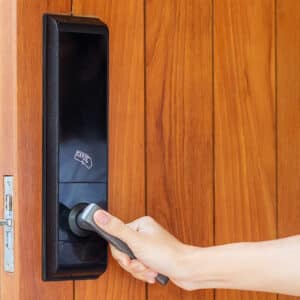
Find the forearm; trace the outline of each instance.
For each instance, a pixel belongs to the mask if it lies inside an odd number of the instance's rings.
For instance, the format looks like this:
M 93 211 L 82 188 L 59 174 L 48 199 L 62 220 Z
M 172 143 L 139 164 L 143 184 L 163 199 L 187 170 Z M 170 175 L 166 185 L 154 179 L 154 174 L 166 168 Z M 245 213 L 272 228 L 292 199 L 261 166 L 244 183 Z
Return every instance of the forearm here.
M 203 288 L 222 288 L 246 290 L 264 291 L 289 294 L 296 295 L 300 295 L 300 235 L 294 237 L 265 242 L 247 243 L 238 243 L 205 248 L 187 247 L 185 267 L 183 267 L 181 280 L 186 281 L 188 289 Z

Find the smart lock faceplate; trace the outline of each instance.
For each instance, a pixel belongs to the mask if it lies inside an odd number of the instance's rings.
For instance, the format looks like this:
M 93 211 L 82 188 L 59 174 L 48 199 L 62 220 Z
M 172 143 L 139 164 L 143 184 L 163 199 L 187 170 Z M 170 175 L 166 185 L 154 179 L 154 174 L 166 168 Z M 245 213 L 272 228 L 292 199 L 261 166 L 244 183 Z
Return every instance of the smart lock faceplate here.
M 108 30 L 105 24 L 97 19 L 55 15 L 44 15 L 44 64 L 43 139 L 43 280 L 52 280 L 81 279 L 95 278 L 105 271 L 107 263 L 107 243 L 94 233 L 90 233 L 86 236 L 80 236 L 73 233 L 68 222 L 70 211 L 77 206 L 83 207 L 91 203 L 96 203 L 107 209 L 108 160 Z

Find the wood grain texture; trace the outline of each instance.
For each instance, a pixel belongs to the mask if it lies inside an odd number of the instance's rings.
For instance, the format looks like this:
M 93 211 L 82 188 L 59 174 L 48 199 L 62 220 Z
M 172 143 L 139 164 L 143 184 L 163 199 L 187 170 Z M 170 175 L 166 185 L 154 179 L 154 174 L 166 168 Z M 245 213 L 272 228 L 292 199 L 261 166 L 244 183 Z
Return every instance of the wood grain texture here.
M 12 1 L 0 0 L 0 85 L 0 193 L 1 197 L 0 204 L 0 216 L 3 217 L 3 201 L 2 195 L 4 194 L 3 189 L 3 176 L 13 174 L 14 172 L 14 145 L 15 140 L 14 135 L 14 113 L 16 97 L 16 31 L 16 1 Z M 4 272 L 3 251 L 3 230 L 0 228 L 0 300 L 9 299 L 13 300 L 18 298 L 18 293 L 17 289 L 12 290 L 10 295 L 8 292 L 7 286 L 13 286 L 15 280 L 15 276 L 9 276 Z
M 278 236 L 286 236 L 300 233 L 300 70 L 300 2 L 292 0 L 255 0 L 251 1 L 233 0 L 73 0 L 73 14 L 98 17 L 109 25 L 110 33 L 110 167 L 109 208 L 112 213 L 127 221 L 148 213 L 184 242 L 202 246 L 216 244 L 276 238 L 276 133 L 278 138 Z M 165 300 L 213 300 L 213 291 L 184 292 L 170 284 L 166 287 L 149 286 L 147 294 L 144 284 L 133 279 L 110 258 L 108 271 L 96 281 L 76 281 L 74 295 L 72 282 L 41 282 L 41 235 L 42 89 L 42 14 L 46 12 L 70 14 L 72 0 L 0 0 L 0 195 L 3 194 L 2 175 L 13 174 L 16 180 L 16 273 L 8 274 L 3 272 L 3 254 L 0 246 L 0 300 L 83 300 Z M 229 291 L 217 291 L 215 300 L 276 300 L 276 295 L 260 293 Z M 275 101 L 275 3 L 277 3 L 277 123 Z M 300 299 L 300 297 L 279 296 L 280 300 Z M 215 216 L 213 199 L 215 181 Z M 146 87 L 143 81 L 146 70 Z M 3 209 L 1 200 L 0 215 Z
M 43 0 L 36 1 L 30 0 L 18 0 L 17 5 L 17 90 L 16 111 L 16 168 L 14 173 L 16 181 L 16 204 L 15 208 L 16 216 L 16 255 L 18 267 L 17 287 L 20 295 L 16 300 L 45 300 L 49 299 L 69 300 L 73 299 L 73 281 L 63 282 L 42 282 L 41 275 L 41 258 L 42 198 L 42 15 L 47 12 L 58 13 L 70 13 L 71 1 L 55 0 L 51 1 Z M 16 286 L 9 286 L 11 292 Z
M 277 81 L 278 117 L 278 231 L 279 237 L 283 237 L 300 233 L 300 80 L 300 59 L 299 55 L 300 51 L 300 2 L 290 0 L 278 1 L 277 14 L 277 72 L 278 70 Z M 300 299 L 300 297 L 279 296 L 280 300 Z
M 144 135 L 144 1 L 140 0 L 101 0 L 97 1 L 91 0 L 76 0 L 73 4 L 73 11 L 74 15 L 94 16 L 98 17 L 108 25 L 110 34 L 110 61 L 109 118 L 109 175 L 109 209 L 111 213 L 119 217 L 125 221 L 129 221 L 145 214 L 145 158 Z M 144 283 L 137 281 L 119 267 L 116 262 L 110 259 L 107 272 L 96 281 L 77 281 L 75 287 L 75 300 L 90 299 L 105 299 L 140 300 L 145 299 L 145 287 Z
M 275 30 L 274 17 L 274 0 L 264 0 L 242 1 L 236 0 L 214 0 L 214 12 L 215 104 L 215 209 L 215 238 L 217 244 L 241 241 L 255 241 L 276 238 L 276 173 L 275 90 L 274 86 L 275 66 L 274 34 Z M 276 299 L 276 295 L 259 293 L 228 291 L 217 291 L 216 300 L 259 299 Z
M 147 147 L 147 213 L 152 216 L 172 233 L 185 242 L 197 245 L 209 245 L 213 243 L 213 181 L 212 138 L 212 10 L 211 1 L 201 0 L 153 0 L 146 2 L 146 59 Z M 165 287 L 157 286 L 149 286 L 149 300 L 164 299 L 213 299 L 213 291 L 186 292 L 170 284 Z

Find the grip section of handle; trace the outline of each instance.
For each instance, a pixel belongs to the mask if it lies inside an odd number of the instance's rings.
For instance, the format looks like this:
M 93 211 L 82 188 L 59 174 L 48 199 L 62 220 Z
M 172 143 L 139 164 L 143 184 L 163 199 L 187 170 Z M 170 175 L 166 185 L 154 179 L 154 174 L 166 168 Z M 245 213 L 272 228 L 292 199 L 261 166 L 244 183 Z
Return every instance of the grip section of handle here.
M 106 240 L 110 243 L 120 251 L 126 254 L 132 259 L 136 259 L 135 255 L 134 254 L 127 244 L 118 238 L 114 236 L 110 235 L 109 240 L 108 239 Z M 156 279 L 156 281 L 162 285 L 166 285 L 168 283 L 169 279 L 168 277 L 162 274 L 158 274 L 155 279 Z
M 97 204 L 92 203 L 86 207 L 83 211 L 77 218 L 77 222 L 79 227 L 85 230 L 93 231 L 100 235 L 104 239 L 120 251 L 128 255 L 132 259 L 136 259 L 136 258 L 133 252 L 130 248 L 125 242 L 101 229 L 94 221 L 93 217 L 95 212 L 101 208 Z M 166 285 L 170 279 L 168 277 L 162 274 L 157 274 L 156 281 L 162 285 Z

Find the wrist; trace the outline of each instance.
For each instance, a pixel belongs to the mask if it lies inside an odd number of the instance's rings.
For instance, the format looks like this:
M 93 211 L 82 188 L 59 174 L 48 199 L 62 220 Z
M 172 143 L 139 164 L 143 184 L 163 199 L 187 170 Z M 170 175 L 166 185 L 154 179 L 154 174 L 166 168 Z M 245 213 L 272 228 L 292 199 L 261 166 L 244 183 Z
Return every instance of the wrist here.
M 186 289 L 191 290 L 203 288 L 215 288 L 219 287 L 226 288 L 232 278 L 231 269 L 232 262 L 234 258 L 231 253 L 224 253 L 223 251 L 219 251 L 218 247 L 197 247 L 188 245 L 184 245 L 182 249 L 182 254 L 179 260 L 178 264 L 180 267 L 175 279 L 175 283 Z
M 259 271 L 260 267 L 266 259 L 264 245 L 261 243 L 259 248 L 256 243 L 235 243 L 220 246 L 200 247 L 187 246 L 184 252 L 185 262 L 182 266 L 182 281 L 187 282 L 196 289 L 203 288 L 242 288 L 251 281 L 248 277 L 252 277 L 254 281 L 260 276 Z

